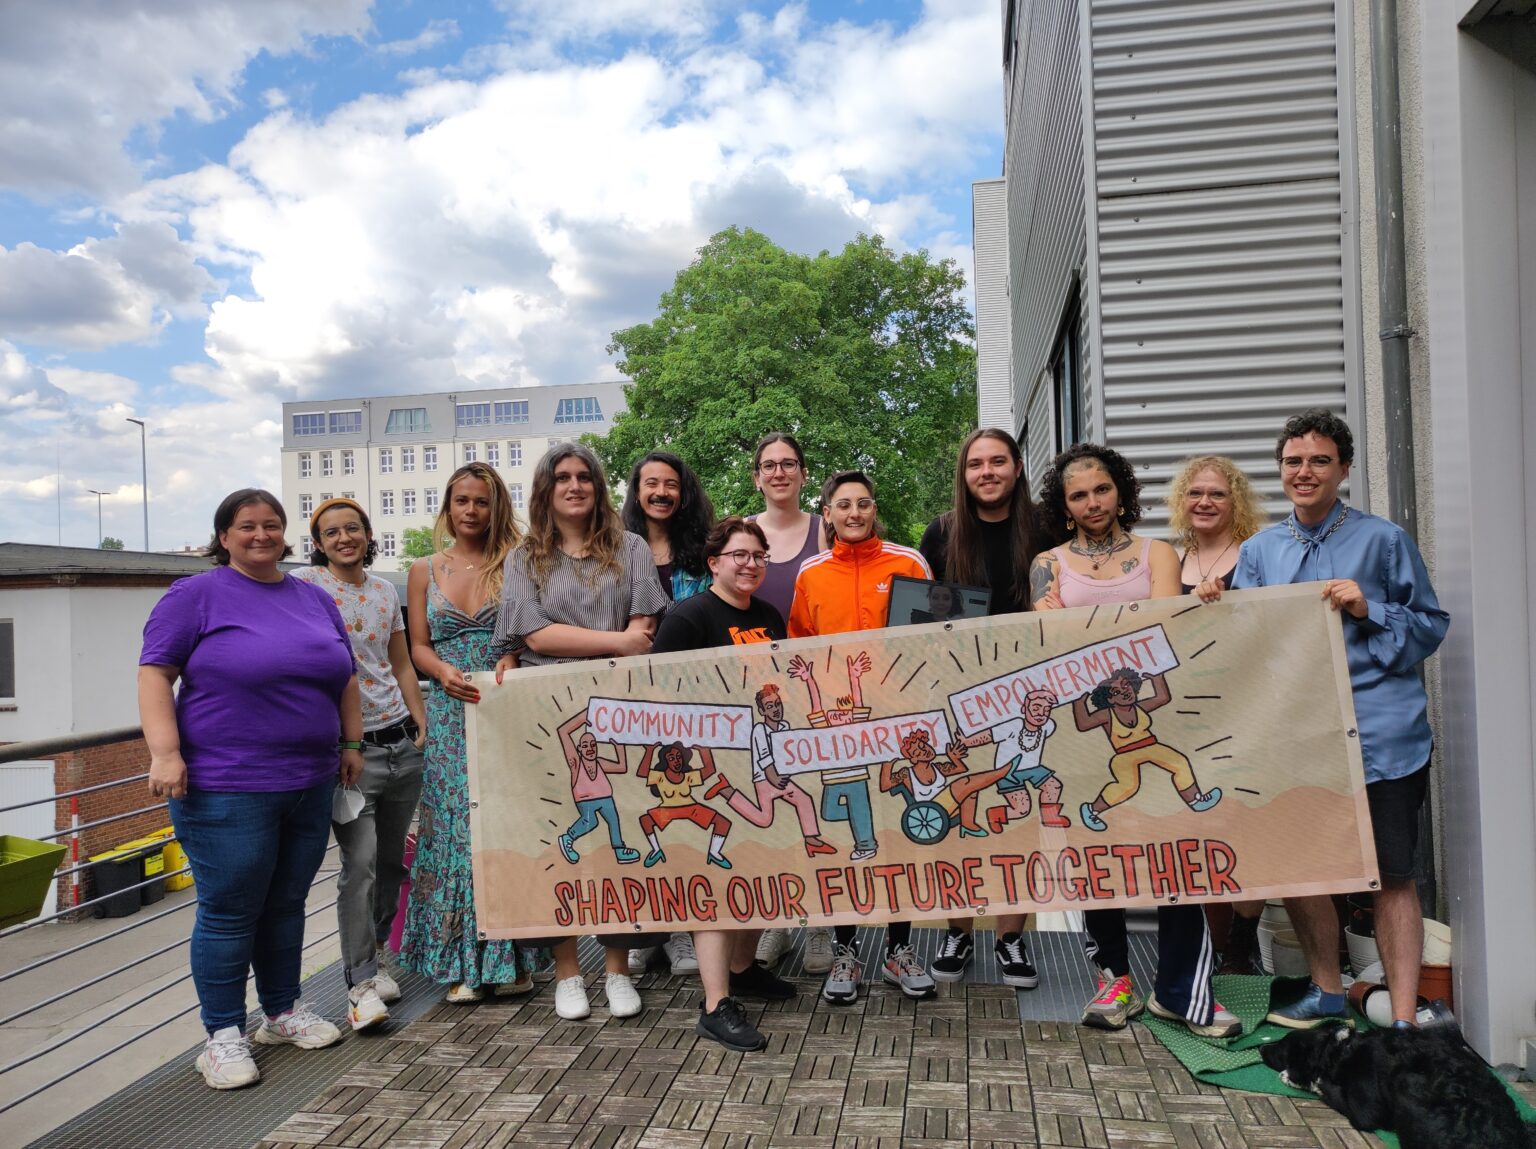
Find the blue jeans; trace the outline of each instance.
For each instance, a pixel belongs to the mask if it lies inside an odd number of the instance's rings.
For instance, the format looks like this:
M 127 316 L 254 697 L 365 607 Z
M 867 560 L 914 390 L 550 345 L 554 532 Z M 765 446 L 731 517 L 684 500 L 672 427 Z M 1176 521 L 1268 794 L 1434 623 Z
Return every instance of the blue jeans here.
M 877 847 L 867 782 L 857 781 L 823 783 L 821 813 L 823 821 L 845 821 L 849 823 L 856 849 L 873 849 Z
M 615 801 L 612 796 L 601 798 L 578 800 L 576 804 L 579 816 L 566 832 L 568 837 L 574 841 L 598 828 L 600 815 L 607 825 L 611 845 L 616 849 L 625 846 L 619 826 L 619 817 Z
M 168 804 L 178 840 L 186 852 L 198 891 L 198 904 L 189 958 L 205 1027 L 210 1034 L 229 1026 L 244 1027 L 247 970 L 254 972 L 260 1006 L 269 1017 L 282 1014 L 298 1000 L 306 896 L 327 849 L 334 779 L 308 789 L 276 792 L 221 792 L 190 789 L 185 797 Z

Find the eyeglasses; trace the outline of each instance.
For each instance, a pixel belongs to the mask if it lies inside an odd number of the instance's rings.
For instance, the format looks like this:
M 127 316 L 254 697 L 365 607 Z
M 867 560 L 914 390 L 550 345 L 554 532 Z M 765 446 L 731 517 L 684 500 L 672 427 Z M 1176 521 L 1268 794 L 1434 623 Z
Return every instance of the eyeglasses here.
M 762 461 L 757 464 L 757 471 L 766 474 L 772 474 L 780 470 L 786 475 L 792 475 L 801 468 L 798 459 L 790 458 L 782 460 L 770 460 Z
M 738 567 L 746 567 L 750 565 L 766 566 L 769 558 L 767 552 L 740 549 L 722 553 L 721 557 L 730 559 Z
M 321 531 L 321 537 L 329 541 L 337 538 L 342 534 L 353 536 L 364 534 L 364 530 L 360 523 L 350 522 L 343 526 L 326 528 Z
M 1192 489 L 1185 494 L 1188 501 L 1197 502 L 1206 499 L 1214 503 L 1222 503 L 1232 499 L 1229 491 L 1208 491 L 1200 489 Z
M 876 504 L 874 500 L 869 498 L 864 498 L 856 501 L 846 500 L 840 500 L 832 504 L 832 508 L 840 512 L 846 513 L 856 507 L 858 511 L 867 513 L 875 509 Z
M 1321 470 L 1329 467 L 1337 461 L 1333 457 L 1325 455 L 1316 455 L 1308 457 L 1290 456 L 1284 457 L 1279 461 L 1283 471 L 1292 472 L 1300 470 L 1304 462 L 1314 469 Z

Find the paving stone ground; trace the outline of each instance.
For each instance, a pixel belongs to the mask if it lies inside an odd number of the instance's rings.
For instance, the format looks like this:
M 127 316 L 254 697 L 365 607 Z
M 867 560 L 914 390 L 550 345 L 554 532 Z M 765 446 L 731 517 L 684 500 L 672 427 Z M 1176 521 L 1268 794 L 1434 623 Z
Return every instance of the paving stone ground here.
M 854 1006 L 834 1007 L 819 999 L 819 978 L 794 977 L 801 994 L 791 1002 L 753 1006 L 750 1014 L 771 1042 L 766 1051 L 745 1055 L 728 1052 L 693 1032 L 702 993 L 695 978 L 652 972 L 639 981 L 644 1011 L 632 1020 L 610 1019 L 594 977 L 592 1019 L 571 1023 L 555 1017 L 550 984 L 529 998 L 492 1000 L 475 1006 L 438 1005 L 396 1033 L 379 1038 L 367 1057 L 268 1135 L 260 1149 L 321 1145 L 379 1149 L 489 1149 L 517 1145 L 606 1149 L 1010 1149 L 1044 1146 L 1132 1147 L 1174 1146 L 1187 1149 L 1364 1149 L 1381 1142 L 1353 1131 L 1321 1102 L 1222 1091 L 1195 1081 L 1139 1024 L 1110 1035 L 1066 1022 L 1020 1021 L 1016 991 L 998 985 L 943 984 L 936 999 L 916 1002 L 877 982 Z

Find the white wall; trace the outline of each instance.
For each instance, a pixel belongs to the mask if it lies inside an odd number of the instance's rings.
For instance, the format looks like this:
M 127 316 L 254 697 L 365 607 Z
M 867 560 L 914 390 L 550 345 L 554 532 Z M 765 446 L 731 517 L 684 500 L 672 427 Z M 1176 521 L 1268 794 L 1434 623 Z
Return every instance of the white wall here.
M 16 691 L 15 710 L 0 711 L 0 741 L 15 742 L 71 733 L 73 717 L 72 642 L 68 589 L 62 587 L 16 590 L 0 589 L 0 618 L 14 619 L 14 642 Z

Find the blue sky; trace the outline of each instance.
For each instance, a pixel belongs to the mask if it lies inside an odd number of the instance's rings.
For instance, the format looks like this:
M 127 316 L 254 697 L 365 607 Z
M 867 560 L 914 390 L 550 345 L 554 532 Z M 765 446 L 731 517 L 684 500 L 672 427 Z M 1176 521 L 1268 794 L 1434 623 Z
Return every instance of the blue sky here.
M 611 331 L 651 317 L 658 296 L 713 232 L 730 225 L 757 227 L 793 250 L 835 249 L 862 230 L 971 265 L 970 181 L 1000 174 L 1002 131 L 999 0 L 484 0 L 14 0 L 0 8 L 0 434 L 0 539 L 54 543 L 96 544 L 96 489 L 104 491 L 105 531 L 142 546 L 137 416 L 149 420 L 151 545 L 160 550 L 204 539 L 218 497 L 239 485 L 277 485 L 281 403 L 290 399 L 616 379 L 606 348 Z

